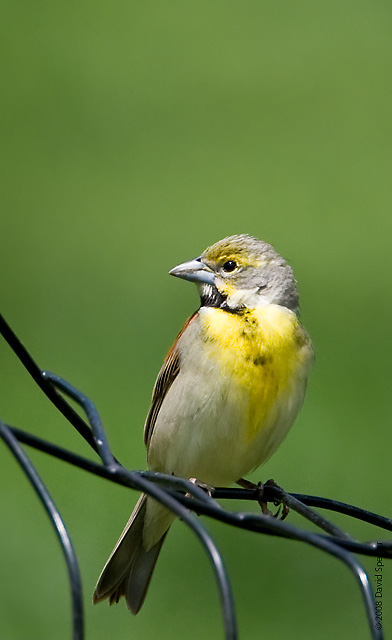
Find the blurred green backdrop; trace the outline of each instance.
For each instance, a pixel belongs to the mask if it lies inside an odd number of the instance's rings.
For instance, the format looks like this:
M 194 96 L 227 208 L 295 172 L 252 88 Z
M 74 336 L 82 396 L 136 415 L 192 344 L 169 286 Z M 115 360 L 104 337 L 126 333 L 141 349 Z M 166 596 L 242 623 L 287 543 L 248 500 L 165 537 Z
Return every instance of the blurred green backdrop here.
M 391 516 L 390 486 L 391 240 L 391 110 L 392 4 L 383 0 L 204 2 L 39 1 L 4 3 L 0 27 L 2 47 L 2 212 L 1 216 L 2 312 L 43 367 L 59 373 L 93 398 L 101 412 L 115 454 L 131 468 L 145 468 L 142 430 L 156 373 L 175 334 L 198 303 L 195 288 L 167 276 L 169 269 L 227 234 L 247 232 L 271 242 L 293 265 L 300 287 L 304 321 L 315 343 L 317 361 L 302 413 L 282 448 L 254 478 L 274 478 L 287 489 L 333 497 Z M 84 586 L 88 639 L 218 638 L 223 636 L 212 573 L 197 542 L 179 522 L 167 538 L 144 610 L 133 619 L 123 605 L 113 608 L 90 605 L 94 583 L 136 500 L 136 495 L 33 451 L 32 455 L 69 527 L 80 560 Z M 355 580 L 339 563 L 299 544 L 269 539 L 208 522 L 226 559 L 235 590 L 241 638 L 369 638 Z M 5 448 L 1 455 L 1 637 L 8 640 L 70 638 L 68 583 L 56 538 L 30 486 Z M 5 345 L 1 343 L 1 418 L 90 456 L 89 449 L 44 399 Z M 392 565 L 385 567 L 384 628 L 391 630 Z M 389 538 L 387 533 L 335 518 L 362 539 Z M 363 564 L 373 575 L 374 559 Z

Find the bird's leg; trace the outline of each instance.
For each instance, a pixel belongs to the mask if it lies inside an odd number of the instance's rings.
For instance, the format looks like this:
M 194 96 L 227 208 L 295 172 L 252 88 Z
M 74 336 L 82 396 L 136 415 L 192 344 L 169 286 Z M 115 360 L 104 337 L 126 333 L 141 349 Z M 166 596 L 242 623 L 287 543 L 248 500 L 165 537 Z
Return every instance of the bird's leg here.
M 211 498 L 214 490 L 214 487 L 200 481 L 196 478 L 191 478 L 188 480 L 206 492 Z M 187 496 L 190 494 L 186 494 Z
M 262 482 L 259 482 L 256 484 L 245 479 L 246 478 L 241 478 L 235 483 L 243 488 L 252 490 L 256 491 L 257 496 L 257 500 L 261 508 L 263 514 L 273 516 L 272 512 L 268 508 L 267 503 L 264 498 L 264 486 Z
M 274 517 L 278 517 L 278 513 L 282 522 L 288 515 L 290 511 L 290 509 L 287 505 L 282 503 L 278 500 L 274 500 L 274 504 L 275 506 L 279 506 L 279 508 Z M 282 490 L 273 479 L 269 479 L 265 484 L 264 486 L 271 487 L 276 487 L 282 491 Z M 280 510 L 280 506 L 282 509 L 281 515 L 279 514 Z
M 282 504 L 274 500 L 274 505 L 279 507 L 275 514 L 270 511 L 267 505 L 267 501 L 265 499 L 265 489 L 269 486 L 278 486 L 273 479 L 268 480 L 265 484 L 259 482 L 256 484 L 249 481 L 243 478 L 241 478 L 235 483 L 246 489 L 251 489 L 257 491 L 257 500 L 259 504 L 264 515 L 269 515 L 276 518 L 279 517 L 282 521 L 286 518 L 289 512 L 289 508 L 284 504 L 281 511 Z
M 214 491 L 214 487 L 200 481 L 196 478 L 189 478 L 189 482 L 190 482 L 199 488 L 203 491 L 211 498 Z M 200 496 L 197 496 L 197 492 L 190 493 L 192 492 L 186 492 L 185 495 L 186 498 L 193 498 L 198 497 L 199 499 L 200 501 Z M 202 515 L 196 510 L 194 510 L 195 515 L 200 516 L 198 515 Z

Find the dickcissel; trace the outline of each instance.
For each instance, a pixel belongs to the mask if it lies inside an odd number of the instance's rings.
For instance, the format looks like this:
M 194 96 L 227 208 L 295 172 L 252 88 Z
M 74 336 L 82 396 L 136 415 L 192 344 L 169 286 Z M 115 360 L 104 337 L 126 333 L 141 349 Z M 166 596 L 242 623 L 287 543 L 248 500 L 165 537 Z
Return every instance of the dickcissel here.
M 272 246 L 248 235 L 233 235 L 207 248 L 200 257 L 175 267 L 169 274 L 197 283 L 202 306 L 186 322 L 165 359 L 154 386 L 152 404 L 145 423 L 144 438 L 148 454 L 148 465 L 151 470 L 198 480 L 212 486 L 232 484 L 267 460 L 285 438 L 302 404 L 313 354 L 310 338 L 298 319 L 299 303 L 298 292 L 292 269 Z M 156 561 L 166 534 L 175 516 L 151 498 L 142 495 L 100 576 L 93 597 L 94 604 L 108 597 L 110 605 L 124 596 L 131 612 L 136 614 L 142 606 Z

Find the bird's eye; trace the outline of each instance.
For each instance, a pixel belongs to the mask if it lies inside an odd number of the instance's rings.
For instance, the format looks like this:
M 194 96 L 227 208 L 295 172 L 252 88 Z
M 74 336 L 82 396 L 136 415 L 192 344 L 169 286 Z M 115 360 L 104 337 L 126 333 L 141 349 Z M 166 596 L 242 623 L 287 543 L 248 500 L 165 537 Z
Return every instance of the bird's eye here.
M 233 272 L 237 267 L 237 263 L 231 259 L 223 264 L 223 270 L 226 272 Z

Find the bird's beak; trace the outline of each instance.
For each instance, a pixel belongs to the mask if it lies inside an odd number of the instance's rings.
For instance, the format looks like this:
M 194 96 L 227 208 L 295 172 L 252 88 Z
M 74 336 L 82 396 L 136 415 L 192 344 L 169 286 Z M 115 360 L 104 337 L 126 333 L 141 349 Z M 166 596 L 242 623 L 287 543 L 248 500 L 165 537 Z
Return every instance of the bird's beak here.
M 206 264 L 202 262 L 201 258 L 199 258 L 180 264 L 169 271 L 169 274 L 192 282 L 213 285 L 215 278 L 215 273 Z

